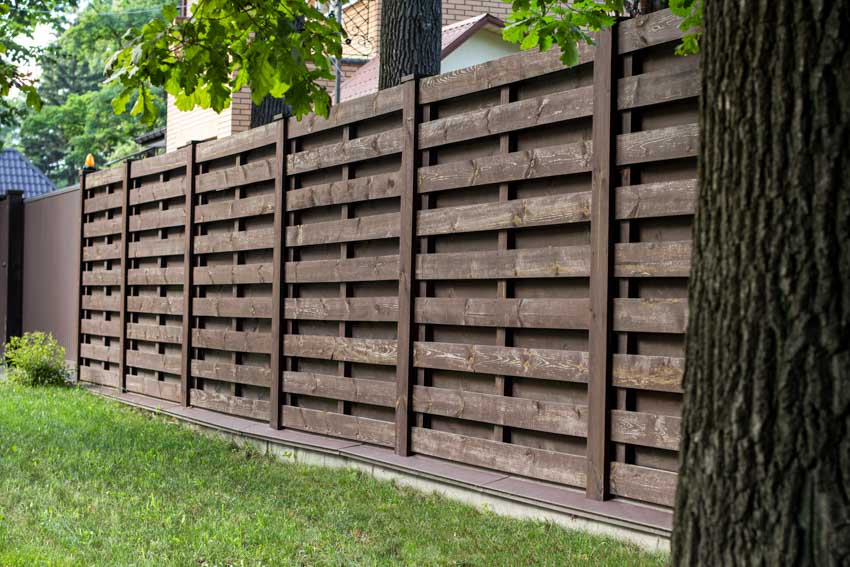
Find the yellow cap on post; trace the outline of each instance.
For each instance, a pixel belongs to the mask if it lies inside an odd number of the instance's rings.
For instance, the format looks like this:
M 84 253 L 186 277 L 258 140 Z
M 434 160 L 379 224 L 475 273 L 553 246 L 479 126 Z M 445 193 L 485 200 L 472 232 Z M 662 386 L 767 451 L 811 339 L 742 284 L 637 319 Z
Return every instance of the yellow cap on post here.
M 93 154 L 89 153 L 86 157 L 85 159 L 84 166 L 87 168 L 94 168 L 95 166 L 95 162 Z

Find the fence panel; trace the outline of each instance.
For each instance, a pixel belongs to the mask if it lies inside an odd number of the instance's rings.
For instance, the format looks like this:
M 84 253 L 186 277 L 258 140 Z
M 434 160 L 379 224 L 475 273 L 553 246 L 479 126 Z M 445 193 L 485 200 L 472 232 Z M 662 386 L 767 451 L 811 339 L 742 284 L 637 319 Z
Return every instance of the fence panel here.
M 80 381 L 116 388 L 123 388 L 121 368 L 122 358 L 122 335 L 125 255 L 126 247 L 124 216 L 126 201 L 127 165 L 123 164 L 112 168 L 83 175 L 81 182 L 80 281 L 78 373 Z
M 195 151 L 196 164 L 193 254 L 193 277 L 191 346 L 194 353 L 191 362 L 191 389 L 189 398 L 192 405 L 258 420 L 268 420 L 270 415 L 272 290 L 275 184 L 279 169 L 276 157 L 277 133 L 282 123 L 277 122 L 230 138 L 198 144 Z
M 400 86 L 336 106 L 328 118 L 287 119 L 225 139 L 196 144 L 174 153 L 86 176 L 83 189 L 81 379 L 289 428 L 392 448 L 400 455 L 419 454 L 585 490 L 589 499 L 625 498 L 670 507 L 676 482 L 692 221 L 696 189 L 698 59 L 673 56 L 679 20 L 664 11 L 624 22 L 580 50 L 578 66 L 564 69 L 557 52 L 525 53 L 435 77 L 408 79 Z
M 187 147 L 169 154 L 131 163 L 129 193 L 126 340 L 126 390 L 173 401 L 181 400 L 181 347 L 183 322 L 184 234 L 186 221 L 187 167 Z

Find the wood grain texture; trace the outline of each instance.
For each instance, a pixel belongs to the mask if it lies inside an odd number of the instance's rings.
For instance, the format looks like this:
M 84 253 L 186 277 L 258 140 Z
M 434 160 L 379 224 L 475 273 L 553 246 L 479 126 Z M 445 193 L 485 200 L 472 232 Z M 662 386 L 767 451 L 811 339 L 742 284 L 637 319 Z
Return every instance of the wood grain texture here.
M 332 412 L 327 412 L 292 406 L 283 406 L 283 420 L 288 428 L 298 429 L 315 433 L 354 440 L 365 443 L 391 447 L 395 444 L 395 434 L 393 422 L 385 421 L 353 416 Z
M 127 309 L 132 312 L 153 314 L 174 315 L 182 315 L 183 301 L 181 297 L 162 297 L 140 296 L 131 296 L 127 298 Z
M 690 215 L 694 213 L 695 209 L 697 190 L 697 179 L 682 180 L 618 187 L 616 191 L 616 203 L 615 216 L 619 220 Z
M 511 250 L 487 252 L 477 252 L 422 254 L 417 255 L 417 278 L 430 280 L 465 280 L 470 279 L 580 277 L 588 277 L 590 273 L 590 246 L 567 246 L 520 250 Z
M 300 119 L 293 117 L 286 119 L 290 138 L 296 138 L 394 112 L 401 110 L 402 104 L 402 87 L 400 86 L 384 89 L 372 94 L 346 101 L 332 106 L 327 118 L 312 114 L 305 116 Z
M 194 348 L 214 349 L 247 353 L 256 353 L 269 354 L 271 349 L 271 335 L 267 333 L 225 330 L 192 329 L 192 344 Z
M 616 387 L 678 393 L 682 393 L 682 380 L 684 372 L 684 358 L 674 357 L 621 354 L 615 354 L 613 358 L 612 373 L 612 384 Z
M 196 162 L 204 162 L 224 157 L 235 155 L 276 143 L 276 123 L 271 123 L 266 125 L 239 133 L 225 138 L 198 143 L 196 150 Z
M 164 210 L 151 211 L 129 216 L 129 230 L 134 232 L 148 230 L 152 230 L 176 227 L 183 227 L 185 224 L 185 210 L 181 207 Z
M 88 214 L 105 211 L 122 207 L 123 197 L 120 191 L 111 193 L 99 195 L 95 197 L 86 198 L 83 204 L 83 211 Z
M 260 195 L 258 196 L 223 202 L 196 206 L 194 222 L 199 223 L 204 223 L 273 214 L 275 206 L 275 195 Z
M 585 437 L 587 433 L 587 406 L 472 392 L 455 389 L 415 386 L 413 397 L 414 411 L 424 413 L 532 430 L 579 437 Z
M 591 142 L 584 141 L 536 149 L 513 152 L 505 155 L 498 155 L 419 168 L 418 192 L 444 191 L 451 189 L 572 174 L 590 171 Z M 650 142 L 639 140 L 625 140 L 634 146 Z
M 416 298 L 416 323 L 451 325 L 495 327 L 537 328 L 566 329 L 587 329 L 590 321 L 589 299 L 539 299 L 533 298 L 521 299 L 449 298 Z
M 414 452 L 463 463 L 507 472 L 533 478 L 579 487 L 583 487 L 586 482 L 586 460 L 584 456 L 522 446 L 429 429 L 414 427 L 412 433 L 412 448 Z
M 398 278 L 398 255 L 387 255 L 348 259 L 317 260 L 294 262 L 287 262 L 285 279 L 289 283 L 303 283 L 348 282 L 394 280 Z
M 173 344 L 180 344 L 182 339 L 182 326 L 132 323 L 127 323 L 126 328 L 126 339 Z
M 238 365 L 216 361 L 192 360 L 191 365 L 192 377 L 204 378 L 233 383 L 264 387 L 269 387 L 271 380 L 271 370 L 267 367 L 243 364 Z
M 344 142 L 323 146 L 319 148 L 300 152 L 288 155 L 286 164 L 288 175 L 300 174 L 316 170 L 400 153 L 402 148 L 402 129 L 398 128 L 376 134 L 372 134 Z
M 399 237 L 399 213 L 386 213 L 344 220 L 319 222 L 286 227 L 286 246 L 300 246 L 392 238 Z
M 349 338 L 333 336 L 298 335 L 285 335 L 284 340 L 284 351 L 287 356 L 314 358 L 328 360 L 343 361 L 395 366 L 397 358 L 397 345 L 395 340 Z
M 687 327 L 688 313 L 686 299 L 614 299 L 614 331 L 669 333 L 684 333 Z
M 685 158 L 696 157 L 699 149 L 699 129 L 697 124 L 688 124 L 683 125 L 618 135 L 616 143 L 617 166 Z
M 480 231 L 555 225 L 589 221 L 590 215 L 590 192 L 580 192 L 571 194 L 511 200 L 506 202 L 479 204 L 444 208 L 420 212 L 417 217 L 417 235 L 424 236 L 443 234 L 453 234 Z
M 178 355 L 162 354 L 132 350 L 127 350 L 126 355 L 126 362 L 128 366 L 177 375 L 179 376 L 181 371 L 181 357 Z
M 614 269 L 614 275 L 619 278 L 668 277 L 689 277 L 691 266 L 692 246 L 690 241 L 672 241 L 670 242 L 650 242 L 617 244 L 615 248 Z
M 611 463 L 610 482 L 611 493 L 623 497 L 666 506 L 673 506 L 675 498 L 676 486 L 678 478 L 676 473 L 652 468 L 623 463 Z
M 334 399 L 387 407 L 394 407 L 396 391 L 395 382 L 361 379 L 309 372 L 285 371 L 284 376 L 284 391 L 289 393 Z
M 130 192 L 129 201 L 130 205 L 137 205 L 165 200 L 185 196 L 185 180 L 181 178 L 175 178 L 166 181 L 155 183 L 146 184 L 140 187 L 132 188 Z
M 144 267 L 146 268 L 129 269 L 127 273 L 127 283 L 130 285 L 143 285 L 147 286 L 160 285 L 182 285 L 184 278 L 184 272 L 182 267 L 166 268 L 158 268 Z
M 199 286 L 218 285 L 251 284 L 271 284 L 273 280 L 273 267 L 271 263 L 255 263 L 249 264 L 226 266 L 205 266 L 193 268 L 194 276 L 194 284 Z
M 399 176 L 397 172 L 393 172 L 353 179 L 337 181 L 330 183 L 314 185 L 304 188 L 287 191 L 286 196 L 287 210 L 300 210 L 315 207 L 352 203 L 395 197 L 399 196 Z
M 218 412 L 261 421 L 266 421 L 270 410 L 270 406 L 268 400 L 251 399 L 192 388 L 190 395 L 192 405 Z
M 226 252 L 235 252 L 264 249 L 271 249 L 274 243 L 275 235 L 274 229 L 260 229 L 254 230 L 233 232 L 220 234 L 196 236 L 194 240 L 194 254 L 206 254 Z
M 272 303 L 270 298 L 193 298 L 193 315 L 202 316 L 232 318 L 271 318 Z
M 417 367 L 489 374 L 495 374 L 569 382 L 588 382 L 588 357 L 586 352 L 549 349 L 506 347 L 435 342 L 416 342 L 414 346 L 414 362 Z
M 286 319 L 326 320 L 347 321 L 380 321 L 395 322 L 398 318 L 398 297 L 366 297 L 362 298 L 289 298 L 285 300 L 284 312 Z
M 616 410 L 611 410 L 611 439 L 615 442 L 626 443 L 674 451 L 678 450 L 680 442 L 680 427 L 681 421 L 680 417 L 660 415 L 644 412 Z

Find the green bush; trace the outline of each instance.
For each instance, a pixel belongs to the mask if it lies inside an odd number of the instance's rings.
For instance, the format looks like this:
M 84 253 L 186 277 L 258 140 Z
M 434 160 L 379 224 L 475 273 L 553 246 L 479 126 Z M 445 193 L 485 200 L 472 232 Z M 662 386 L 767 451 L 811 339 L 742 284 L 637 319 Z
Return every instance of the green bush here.
M 5 362 L 7 378 L 11 383 L 29 386 L 60 385 L 64 383 L 67 376 L 67 371 L 65 365 L 65 350 L 50 333 L 38 332 L 26 333 L 21 337 L 11 337 L 9 341 L 5 346 Z

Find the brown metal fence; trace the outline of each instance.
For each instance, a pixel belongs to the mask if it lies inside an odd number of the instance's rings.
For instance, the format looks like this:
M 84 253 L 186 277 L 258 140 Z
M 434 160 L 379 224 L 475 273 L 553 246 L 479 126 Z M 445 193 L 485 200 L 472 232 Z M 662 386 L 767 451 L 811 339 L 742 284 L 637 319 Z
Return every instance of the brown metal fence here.
M 283 120 L 226 139 L 190 145 L 176 152 L 83 176 L 80 379 L 299 430 L 395 448 L 400 455 L 421 454 L 586 490 L 590 499 L 618 496 L 670 507 L 675 489 L 697 144 L 698 60 L 673 56 L 678 20 L 664 11 L 621 23 L 613 33 L 600 33 L 596 48 L 582 48 L 580 66 L 565 70 L 554 53 L 527 53 L 435 77 L 408 80 L 398 87 L 336 106 L 328 119 Z

